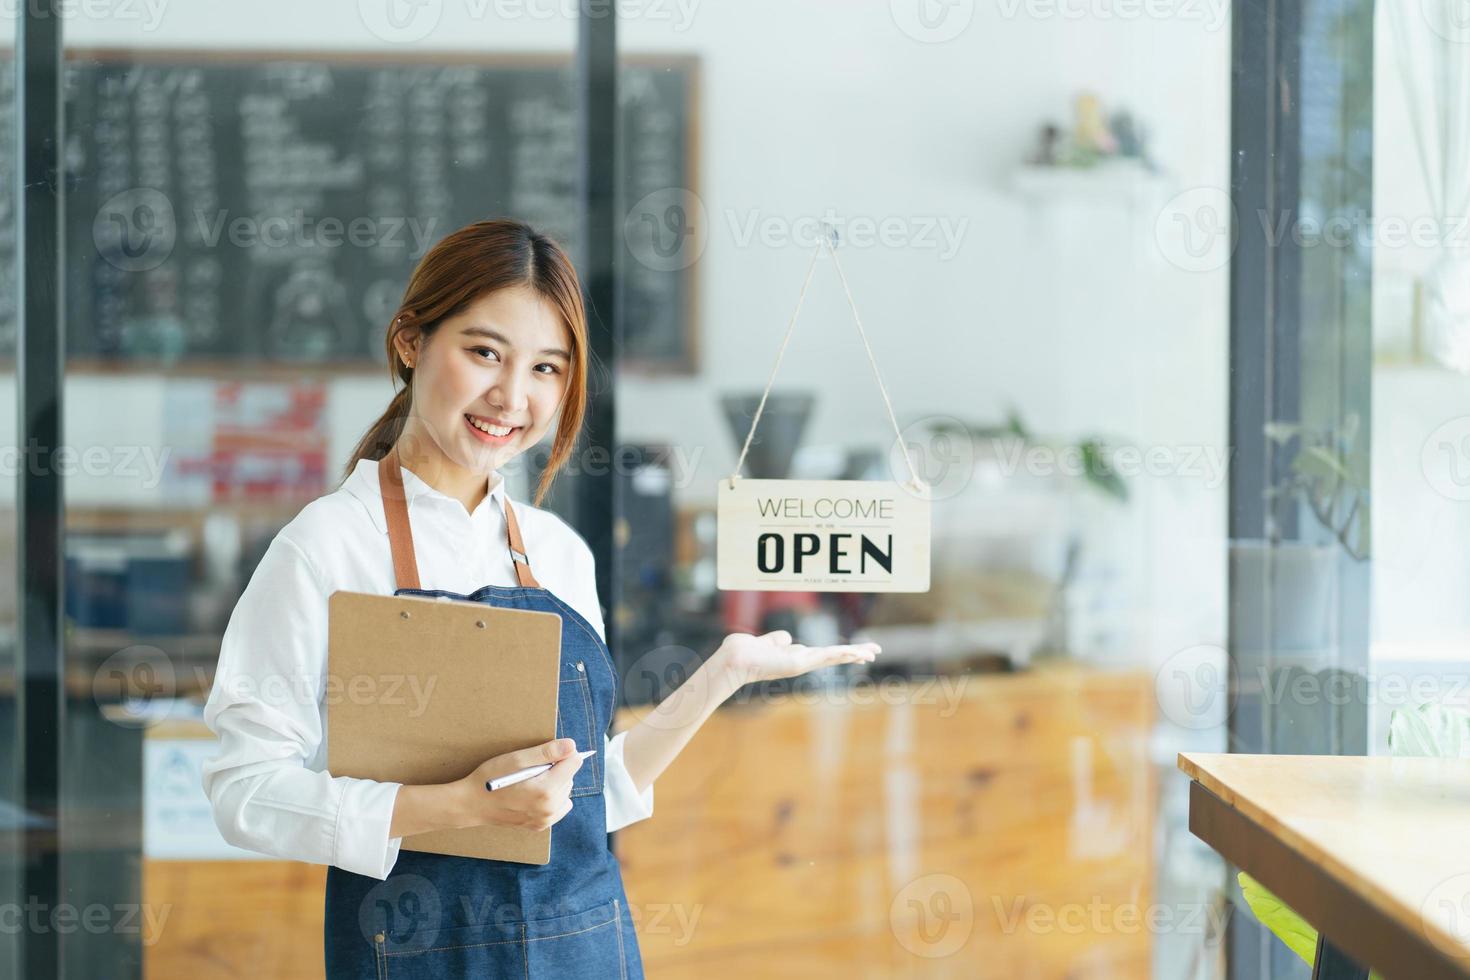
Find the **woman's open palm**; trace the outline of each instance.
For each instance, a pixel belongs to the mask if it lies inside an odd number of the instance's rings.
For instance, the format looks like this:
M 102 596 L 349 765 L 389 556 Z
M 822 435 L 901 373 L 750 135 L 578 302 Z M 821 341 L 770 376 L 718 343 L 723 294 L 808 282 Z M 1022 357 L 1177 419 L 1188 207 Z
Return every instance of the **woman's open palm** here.
M 772 680 L 797 676 L 818 668 L 841 663 L 872 662 L 881 649 L 875 642 L 826 646 L 808 646 L 794 642 L 790 633 L 783 629 L 760 635 L 737 633 L 727 636 L 721 646 L 729 669 L 744 683 Z

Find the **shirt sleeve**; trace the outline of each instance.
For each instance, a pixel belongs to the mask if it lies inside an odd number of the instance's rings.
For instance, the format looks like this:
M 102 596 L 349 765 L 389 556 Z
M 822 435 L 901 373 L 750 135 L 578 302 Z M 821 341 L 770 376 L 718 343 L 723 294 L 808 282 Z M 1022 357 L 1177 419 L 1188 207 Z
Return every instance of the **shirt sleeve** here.
M 229 844 L 282 858 L 329 865 L 384 880 L 396 861 L 402 839 L 388 837 L 399 784 L 331 775 L 325 771 L 323 692 L 327 656 L 327 594 L 307 555 L 291 540 L 278 534 L 267 550 L 232 613 L 223 637 L 218 667 L 202 718 L 218 738 L 219 752 L 204 763 L 202 780 L 218 829 Z
M 623 755 L 626 732 L 621 732 L 609 739 L 604 734 L 604 794 L 608 832 L 612 833 L 634 823 L 652 816 L 654 803 L 654 788 L 651 783 L 641 794 L 627 769 Z M 579 604 L 589 622 L 605 643 L 605 627 L 596 591 L 595 557 L 583 541 L 584 571 L 578 575 L 579 585 L 585 591 Z

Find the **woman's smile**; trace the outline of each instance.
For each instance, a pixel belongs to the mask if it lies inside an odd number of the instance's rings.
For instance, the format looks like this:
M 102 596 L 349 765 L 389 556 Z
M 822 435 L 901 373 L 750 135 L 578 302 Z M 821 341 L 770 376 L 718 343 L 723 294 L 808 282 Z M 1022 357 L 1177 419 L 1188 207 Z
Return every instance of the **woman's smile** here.
M 466 413 L 464 417 L 467 427 L 479 441 L 488 445 L 499 446 L 505 445 L 512 441 L 521 430 L 521 426 L 509 427 L 496 424 L 487 418 Z

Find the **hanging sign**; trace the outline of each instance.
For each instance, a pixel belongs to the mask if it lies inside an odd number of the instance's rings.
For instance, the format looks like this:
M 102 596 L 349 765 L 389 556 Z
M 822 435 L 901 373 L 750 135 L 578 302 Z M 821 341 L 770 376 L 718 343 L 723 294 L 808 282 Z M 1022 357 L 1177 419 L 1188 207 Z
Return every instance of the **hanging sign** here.
M 919 476 L 895 417 L 835 249 L 836 235 L 830 229 L 813 256 L 781 348 L 732 475 L 719 483 L 717 518 L 717 586 L 729 590 L 849 592 L 928 592 L 930 581 L 930 489 Z M 823 249 L 830 251 L 911 477 L 904 483 L 893 481 L 743 479 L 739 475 Z
M 927 592 L 930 586 L 930 509 L 927 495 L 892 481 L 722 479 L 718 499 L 717 582 L 720 589 L 855 592 Z

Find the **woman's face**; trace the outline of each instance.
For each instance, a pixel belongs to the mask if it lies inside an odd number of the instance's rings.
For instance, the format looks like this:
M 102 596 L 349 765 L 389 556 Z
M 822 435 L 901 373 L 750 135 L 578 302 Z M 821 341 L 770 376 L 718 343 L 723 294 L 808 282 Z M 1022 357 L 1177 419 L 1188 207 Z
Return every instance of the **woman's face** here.
M 413 366 L 411 412 L 402 437 L 413 442 L 405 456 L 422 457 L 434 445 L 450 468 L 458 467 L 477 479 L 493 475 L 500 467 L 537 444 L 558 419 L 570 369 L 571 337 L 554 304 L 527 286 L 500 289 L 478 298 L 459 314 L 445 320 L 427 341 L 407 331 L 400 335 L 399 350 Z

